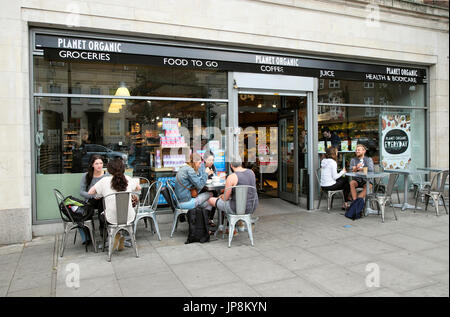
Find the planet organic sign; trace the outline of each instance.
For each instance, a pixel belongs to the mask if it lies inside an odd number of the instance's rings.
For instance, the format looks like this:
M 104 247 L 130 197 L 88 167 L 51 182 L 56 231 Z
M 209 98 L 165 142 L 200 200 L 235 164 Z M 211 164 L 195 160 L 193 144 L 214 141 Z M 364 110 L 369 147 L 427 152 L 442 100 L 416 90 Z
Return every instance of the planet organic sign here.
M 386 134 L 384 138 L 384 148 L 387 153 L 395 155 L 404 153 L 408 148 L 409 146 L 409 140 L 408 136 L 405 131 L 398 129 L 393 129 Z
M 385 114 L 387 113 L 380 115 L 380 120 L 382 140 L 381 149 L 382 164 L 384 168 L 391 169 L 405 169 L 411 162 L 411 114 Z

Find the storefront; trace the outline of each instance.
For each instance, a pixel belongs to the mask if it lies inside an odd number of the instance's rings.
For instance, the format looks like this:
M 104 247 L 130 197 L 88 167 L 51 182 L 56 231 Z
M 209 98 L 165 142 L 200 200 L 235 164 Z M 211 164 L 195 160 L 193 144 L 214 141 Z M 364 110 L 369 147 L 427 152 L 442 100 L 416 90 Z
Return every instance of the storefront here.
M 60 188 L 64 193 L 79 194 L 81 174 L 86 171 L 91 154 L 99 154 L 106 160 L 120 156 L 127 164 L 129 175 L 167 179 L 173 175 L 192 150 L 201 152 L 209 148 L 214 152 L 218 171 L 226 173 L 228 160 L 239 153 L 247 166 L 257 173 L 259 194 L 269 197 L 279 197 L 297 204 L 306 209 L 313 209 L 317 193 L 316 169 L 325 146 L 321 130 L 328 127 L 340 140 L 340 164 L 347 165 L 357 142 L 364 143 L 375 163 L 386 167 L 401 168 L 407 164 L 424 166 L 428 163 L 427 106 L 426 69 L 407 65 L 377 64 L 282 54 L 270 52 L 124 37 L 41 29 L 31 29 L 31 36 L 32 141 L 33 224 L 52 222 L 60 216 L 52 199 L 52 188 Z M 385 137 L 394 128 L 402 129 L 402 160 L 394 160 L 390 154 L 395 151 L 385 146 L 398 147 L 399 139 L 386 144 Z

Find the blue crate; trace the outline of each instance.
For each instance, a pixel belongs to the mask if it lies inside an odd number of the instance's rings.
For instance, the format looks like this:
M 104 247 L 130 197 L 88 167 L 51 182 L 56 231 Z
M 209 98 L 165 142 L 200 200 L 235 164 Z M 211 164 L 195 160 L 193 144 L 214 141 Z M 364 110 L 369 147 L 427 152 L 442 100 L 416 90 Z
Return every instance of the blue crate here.
M 156 179 L 164 184 L 162 185 L 165 186 L 166 182 L 169 180 L 175 182 L 175 177 L 160 177 Z M 158 201 L 158 205 L 161 204 L 168 204 L 168 203 L 165 199 L 163 195 L 160 195 Z

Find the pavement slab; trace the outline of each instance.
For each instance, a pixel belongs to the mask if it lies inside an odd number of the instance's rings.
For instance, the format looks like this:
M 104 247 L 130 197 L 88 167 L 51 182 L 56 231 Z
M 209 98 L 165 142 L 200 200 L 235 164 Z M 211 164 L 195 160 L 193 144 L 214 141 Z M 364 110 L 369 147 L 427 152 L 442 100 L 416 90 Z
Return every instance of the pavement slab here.
M 389 211 L 384 224 L 378 216 L 364 217 L 356 221 L 345 218 L 338 202 L 330 213 L 326 212 L 326 204 L 321 210 L 310 212 L 279 199 L 263 199 L 256 215 L 260 217 L 254 229 L 254 246 L 251 246 L 247 232 L 238 232 L 228 249 L 228 234 L 223 240 L 221 234 L 204 244 L 197 243 L 185 244 L 188 228 L 187 223 L 181 223 L 171 239 L 171 217 L 165 217 L 169 222 L 159 224 L 162 242 L 140 223 L 137 234 L 139 255 L 137 259 L 132 248 L 113 252 L 111 262 L 107 261 L 107 252 L 95 253 L 90 246 L 87 253 L 78 236 L 74 245 L 75 230 L 68 235 L 63 258 L 58 255 L 62 235 L 38 237 L 29 242 L 0 247 L 0 296 L 23 297 L 55 296 L 60 297 L 132 296 L 229 297 L 276 297 L 280 296 L 309 297 L 342 297 L 347 296 L 372 297 L 449 296 L 449 216 L 444 214 L 437 217 L 432 213 L 397 211 L 399 220 L 395 221 Z M 374 276 L 378 276 L 379 286 L 375 282 Z M 101 241 L 98 231 L 96 238 Z

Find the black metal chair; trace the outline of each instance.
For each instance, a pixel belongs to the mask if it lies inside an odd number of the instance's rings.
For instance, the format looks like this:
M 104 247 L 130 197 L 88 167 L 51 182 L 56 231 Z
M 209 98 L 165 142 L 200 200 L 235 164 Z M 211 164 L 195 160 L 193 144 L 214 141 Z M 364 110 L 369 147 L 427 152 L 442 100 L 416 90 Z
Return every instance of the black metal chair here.
M 64 203 L 65 198 L 63 194 L 57 189 L 53 189 L 57 204 L 60 215 L 63 222 L 64 230 L 63 239 L 61 243 L 60 250 L 60 257 L 63 257 L 67 236 L 72 229 L 76 229 L 80 228 L 82 230 L 88 228 L 91 239 L 93 247 L 95 252 L 97 252 L 97 244 L 95 238 L 95 233 L 92 219 L 85 220 L 80 222 L 81 221 L 75 221 L 67 207 Z M 75 233 L 74 244 L 76 240 L 76 235 Z M 63 212 L 61 208 L 65 208 L 63 209 L 67 212 Z M 88 246 L 86 243 L 86 253 Z

